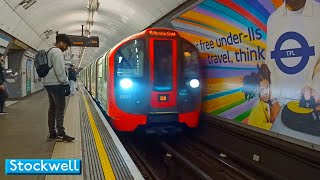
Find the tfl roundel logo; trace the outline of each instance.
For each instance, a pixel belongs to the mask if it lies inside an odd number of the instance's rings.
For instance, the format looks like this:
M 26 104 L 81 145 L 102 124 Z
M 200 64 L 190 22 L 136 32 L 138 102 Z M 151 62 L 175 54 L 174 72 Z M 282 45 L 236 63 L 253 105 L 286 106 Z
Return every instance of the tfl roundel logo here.
M 308 62 L 310 56 L 314 56 L 315 54 L 315 50 L 314 46 L 309 46 L 309 45 L 306 39 L 300 34 L 296 32 L 287 32 L 282 35 L 281 35 L 276 43 L 274 51 L 271 51 L 271 59 L 275 59 L 277 65 L 281 71 L 287 74 L 294 74 L 298 73 L 302 70 L 304 69 Z M 295 40 L 302 46 L 298 48 L 286 49 L 282 50 L 280 49 L 283 43 L 290 39 Z M 287 66 L 283 63 L 281 58 L 288 58 L 290 57 L 301 57 L 301 59 L 299 63 L 295 66 L 291 67 Z

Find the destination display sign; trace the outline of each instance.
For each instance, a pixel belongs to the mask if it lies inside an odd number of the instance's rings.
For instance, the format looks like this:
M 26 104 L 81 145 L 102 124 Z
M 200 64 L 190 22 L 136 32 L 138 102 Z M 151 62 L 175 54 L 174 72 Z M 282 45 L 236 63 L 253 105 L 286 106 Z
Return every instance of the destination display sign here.
M 99 37 L 95 36 L 88 37 L 84 36 L 68 35 L 69 39 L 70 37 L 71 42 L 71 46 L 86 47 L 99 47 Z
M 151 35 L 156 36 L 162 36 L 173 37 L 177 36 L 177 33 L 173 31 L 165 30 L 150 30 L 147 32 Z

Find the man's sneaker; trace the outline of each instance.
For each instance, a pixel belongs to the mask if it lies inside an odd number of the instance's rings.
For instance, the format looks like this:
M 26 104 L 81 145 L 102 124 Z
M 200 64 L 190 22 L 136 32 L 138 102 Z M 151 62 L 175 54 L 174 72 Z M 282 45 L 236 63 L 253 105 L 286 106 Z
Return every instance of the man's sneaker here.
M 9 114 L 6 112 L 0 112 L 0 115 Z
M 76 139 L 73 137 L 71 137 L 65 134 L 66 135 L 58 135 L 56 138 L 57 141 L 70 142 Z
M 52 141 L 52 140 L 56 139 L 57 135 L 56 137 L 56 134 L 50 133 L 49 134 L 47 138 L 48 141 Z

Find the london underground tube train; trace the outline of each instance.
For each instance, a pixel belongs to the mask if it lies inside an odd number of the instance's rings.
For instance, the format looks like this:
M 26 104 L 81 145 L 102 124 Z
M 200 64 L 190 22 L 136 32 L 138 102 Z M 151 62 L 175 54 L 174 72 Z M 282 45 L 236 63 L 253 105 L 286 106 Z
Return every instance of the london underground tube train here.
M 150 28 L 126 38 L 89 65 L 81 70 L 80 74 L 80 78 L 86 88 L 100 105 L 107 115 L 113 128 L 119 131 L 131 132 L 137 130 L 138 127 L 147 128 L 157 127 L 161 128 L 182 126 L 192 128 L 196 127 L 198 124 L 201 105 L 201 67 L 198 49 L 192 43 L 180 36 L 178 32 L 174 30 L 162 28 Z

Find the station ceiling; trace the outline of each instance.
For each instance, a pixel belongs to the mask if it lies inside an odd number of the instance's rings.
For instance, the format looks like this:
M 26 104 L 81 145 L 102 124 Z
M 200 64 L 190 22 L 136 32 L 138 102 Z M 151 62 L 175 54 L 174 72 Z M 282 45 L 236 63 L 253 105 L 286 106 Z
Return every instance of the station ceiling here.
M 0 6 L 2 9 L 1 16 L 1 21 L 5 21 L 5 24 L 1 24 L 1 28 L 14 36 L 24 42 L 30 43 L 32 47 L 38 50 L 42 48 L 51 46 L 55 41 L 56 32 L 72 35 L 82 35 L 82 25 L 84 25 L 84 35 L 91 36 L 98 36 L 100 41 L 100 47 L 85 47 L 87 48 L 73 47 L 67 51 L 67 58 L 76 66 L 84 67 L 97 58 L 124 38 L 142 30 L 150 25 L 186 1 L 187 0 L 1 0 Z M 39 38 L 41 42 L 34 40 Z M 83 50 L 83 55 L 80 54 Z

